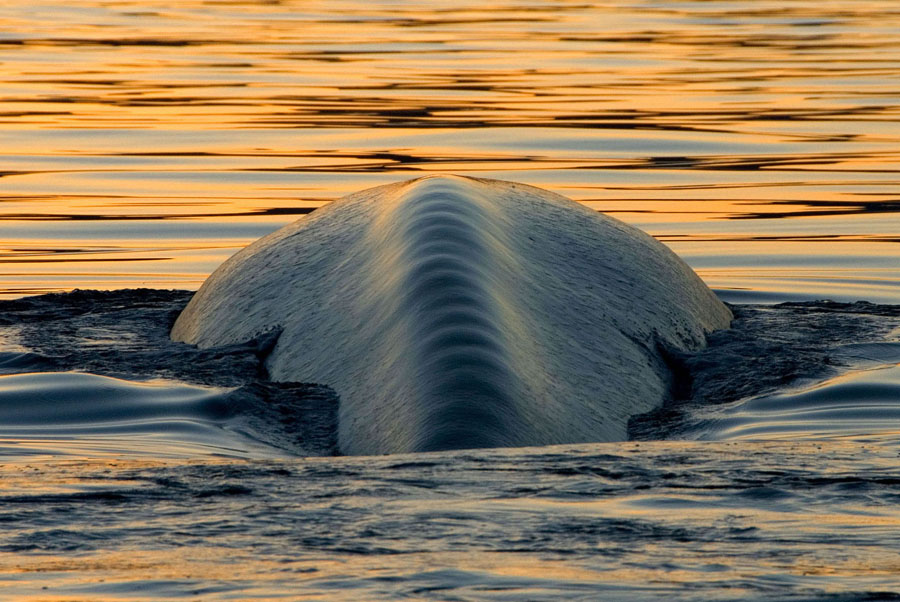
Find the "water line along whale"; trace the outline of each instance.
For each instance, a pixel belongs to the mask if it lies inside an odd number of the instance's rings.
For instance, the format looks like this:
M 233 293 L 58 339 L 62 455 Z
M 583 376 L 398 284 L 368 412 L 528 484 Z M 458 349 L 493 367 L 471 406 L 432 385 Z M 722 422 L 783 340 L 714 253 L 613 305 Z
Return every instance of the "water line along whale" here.
M 282 332 L 265 365 L 272 380 L 326 383 L 340 394 L 338 443 L 344 454 L 378 454 L 469 448 L 625 440 L 628 417 L 657 407 L 668 394 L 672 378 L 663 351 L 700 349 L 708 332 L 730 326 L 731 314 L 697 275 L 667 247 L 635 228 L 548 191 L 515 183 L 455 176 L 432 176 L 362 191 L 335 202 L 251 244 L 224 263 L 209 277 L 172 326 L 171 339 L 208 347 L 244 341 L 275 328 Z

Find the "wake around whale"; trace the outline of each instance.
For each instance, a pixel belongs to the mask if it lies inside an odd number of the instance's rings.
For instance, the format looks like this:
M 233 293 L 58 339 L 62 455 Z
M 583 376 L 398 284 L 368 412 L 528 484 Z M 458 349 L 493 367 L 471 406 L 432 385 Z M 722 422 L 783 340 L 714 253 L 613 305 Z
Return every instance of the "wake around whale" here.
M 673 379 L 666 361 L 667 352 L 694 350 L 704 346 L 707 332 L 730 326 L 731 313 L 680 258 L 644 232 L 555 194 L 518 183 L 441 175 L 378 187 L 347 196 L 259 240 L 230 258 L 210 276 L 180 315 L 171 331 L 172 339 L 205 348 L 246 341 L 269 331 L 280 333 L 265 365 L 274 381 L 314 382 L 330 386 L 339 394 L 338 446 L 344 454 L 383 454 L 450 449 L 624 440 L 629 417 L 658 407 L 668 395 Z

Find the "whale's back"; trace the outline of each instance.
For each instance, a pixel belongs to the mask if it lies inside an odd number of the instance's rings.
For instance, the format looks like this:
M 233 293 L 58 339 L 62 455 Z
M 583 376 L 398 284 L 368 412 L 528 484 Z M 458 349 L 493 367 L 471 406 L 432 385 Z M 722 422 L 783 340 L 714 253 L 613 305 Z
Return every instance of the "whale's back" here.
M 688 266 L 663 245 L 640 231 L 555 194 L 520 184 L 458 177 L 431 177 L 367 190 L 338 201 L 248 246 L 211 274 L 172 328 L 172 338 L 206 347 L 244 341 L 273 328 L 283 331 L 266 364 L 273 380 L 315 382 L 332 386 L 340 396 L 339 445 L 344 454 L 373 454 L 473 447 L 533 445 L 625 439 L 628 416 L 658 407 L 667 394 L 671 378 L 660 349 L 694 349 L 704 345 L 706 332 L 728 326 L 732 315 Z

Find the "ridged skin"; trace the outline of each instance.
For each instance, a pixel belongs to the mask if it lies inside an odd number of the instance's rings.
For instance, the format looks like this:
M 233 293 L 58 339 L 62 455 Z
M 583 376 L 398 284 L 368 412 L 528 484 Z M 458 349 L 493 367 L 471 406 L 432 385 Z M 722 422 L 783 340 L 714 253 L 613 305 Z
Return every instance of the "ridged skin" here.
M 731 313 L 681 260 L 664 246 L 638 230 L 552 193 L 512 183 L 443 175 L 371 189 L 343 199 L 248 246 L 213 273 L 173 326 L 172 338 L 206 347 L 242 341 L 273 328 L 284 329 L 266 365 L 274 380 L 315 382 L 332 386 L 341 397 L 339 443 L 343 454 L 376 454 L 477 447 L 530 445 L 623 439 L 628 417 L 659 405 L 667 395 L 670 377 L 660 349 L 694 349 L 704 345 L 706 332 L 730 325 Z

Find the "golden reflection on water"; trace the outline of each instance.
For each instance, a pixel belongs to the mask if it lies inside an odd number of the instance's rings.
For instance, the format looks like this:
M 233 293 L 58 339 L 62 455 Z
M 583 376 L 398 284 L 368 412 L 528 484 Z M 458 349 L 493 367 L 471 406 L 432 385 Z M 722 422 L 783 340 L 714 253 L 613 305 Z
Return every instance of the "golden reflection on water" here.
M 74 288 L 195 287 L 225 258 L 252 240 L 333 199 L 362 188 L 437 171 L 516 180 L 555 190 L 649 230 L 687 258 L 713 286 L 749 300 L 827 296 L 900 302 L 900 266 L 893 260 L 900 235 L 900 103 L 896 85 L 900 74 L 900 7 L 890 0 L 838 3 L 731 0 L 723 2 L 503 2 L 489 10 L 476 3 L 271 2 L 87 2 L 9 3 L 0 8 L 0 143 L 0 297 Z M 856 278 L 839 259 L 851 246 Z
M 420 598 L 490 599 L 497 592 L 521 599 L 563 599 L 620 594 L 627 599 L 698 598 L 710 592 L 745 599 L 762 599 L 789 591 L 821 596 L 841 592 L 848 599 L 891 589 L 900 561 L 895 544 L 900 515 L 890 501 L 896 489 L 896 448 L 836 440 L 821 445 L 814 442 L 745 442 L 734 444 L 675 442 L 605 444 L 408 457 L 326 458 L 275 462 L 95 460 L 20 462 L 0 466 L 0 494 L 30 527 L 11 521 L 10 530 L 20 542 L 23 531 L 59 529 L 63 539 L 78 525 L 63 511 L 38 520 L 28 506 L 98 512 L 98 524 L 85 527 L 101 545 L 86 545 L 74 553 L 0 552 L 0 588 L 21 600 L 101 600 L 182 597 L 187 593 L 211 599 L 319 599 L 338 600 Z M 329 547 L 318 521 L 344 521 L 345 516 L 359 522 L 357 539 L 368 545 Z M 243 496 L 191 496 L 192 489 L 224 480 L 251 485 Z M 181 545 L 157 541 L 147 533 L 176 533 Z M 389 467 L 406 462 L 412 465 L 399 474 Z M 415 534 L 401 527 L 416 524 Z

